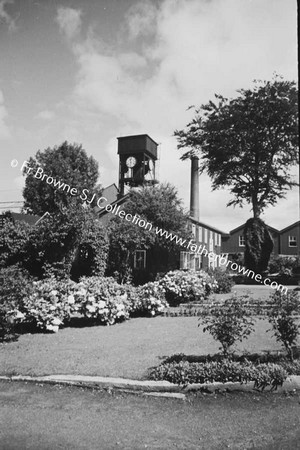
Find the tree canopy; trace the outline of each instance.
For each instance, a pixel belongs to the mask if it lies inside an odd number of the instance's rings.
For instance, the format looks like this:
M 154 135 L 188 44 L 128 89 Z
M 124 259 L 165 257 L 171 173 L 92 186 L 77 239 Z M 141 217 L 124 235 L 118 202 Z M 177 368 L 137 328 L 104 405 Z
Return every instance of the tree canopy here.
M 106 268 L 106 260 L 108 249 L 108 241 L 107 232 L 91 210 L 72 205 L 67 207 L 63 207 L 61 212 L 47 215 L 35 225 L 31 226 L 24 222 L 14 222 L 8 217 L 0 231 L 0 268 L 17 264 L 27 270 L 32 275 L 39 278 L 43 278 L 51 275 L 69 277 L 71 272 L 73 279 L 83 275 L 103 275 Z
M 176 267 L 178 257 L 181 249 L 179 245 L 175 242 L 160 236 L 155 233 L 154 228 L 162 229 L 177 235 L 181 238 L 186 239 L 190 238 L 190 233 L 187 229 L 188 216 L 183 209 L 182 202 L 178 197 L 177 189 L 169 184 L 159 184 L 154 186 L 147 186 L 137 189 L 131 189 L 128 200 L 125 204 L 123 208 L 127 213 L 140 216 L 140 217 L 153 225 L 152 231 L 140 227 L 136 224 L 117 218 L 113 219 L 110 224 L 110 247 L 108 261 L 108 273 L 111 275 L 115 273 L 119 274 L 119 281 L 124 281 L 128 275 L 128 268 L 131 265 L 134 251 L 141 249 L 148 250 L 147 255 L 155 261 L 155 266 L 152 273 L 170 269 Z
M 100 194 L 100 187 L 97 183 L 98 175 L 98 163 L 92 156 L 88 157 L 81 145 L 75 144 L 70 144 L 66 141 L 59 146 L 52 148 L 48 148 L 43 151 L 38 151 L 34 157 L 30 157 L 28 161 L 28 165 L 24 167 L 23 174 L 26 175 L 25 186 L 23 194 L 25 200 L 24 205 L 24 210 L 28 213 L 40 215 L 46 212 L 53 213 L 57 212 L 64 206 L 68 206 L 72 203 L 82 203 L 80 196 L 83 189 L 88 189 L 88 198 L 92 198 L 93 193 Z M 46 181 L 34 176 L 39 167 L 43 168 L 43 173 L 59 181 L 77 189 L 78 195 L 72 196 L 68 190 L 60 189 L 46 183 Z M 30 173 L 28 171 L 29 167 L 33 169 Z
M 258 218 L 266 206 L 276 204 L 277 200 L 284 197 L 288 189 L 297 184 L 290 172 L 292 167 L 299 162 L 298 143 L 298 92 L 295 82 L 285 81 L 276 75 L 271 81 L 255 81 L 252 89 L 242 89 L 238 91 L 238 97 L 231 99 L 226 98 L 221 95 L 215 95 L 216 100 L 203 105 L 195 111 L 195 116 L 184 130 L 176 130 L 175 135 L 178 140 L 178 147 L 189 149 L 183 154 L 182 160 L 197 154 L 200 159 L 200 171 L 206 171 L 211 178 L 213 190 L 228 186 L 233 197 L 227 206 L 234 205 L 242 206 L 245 202 L 252 205 L 253 216 Z

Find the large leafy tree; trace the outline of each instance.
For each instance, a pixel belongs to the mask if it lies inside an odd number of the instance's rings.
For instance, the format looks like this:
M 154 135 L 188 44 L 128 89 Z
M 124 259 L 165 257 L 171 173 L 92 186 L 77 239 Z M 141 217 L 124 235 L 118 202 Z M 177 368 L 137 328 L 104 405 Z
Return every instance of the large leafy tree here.
M 24 210 L 29 213 L 40 215 L 46 212 L 55 213 L 74 202 L 81 203 L 80 195 L 82 195 L 82 190 L 86 189 L 88 199 L 92 198 L 93 193 L 100 194 L 100 188 L 97 184 L 98 174 L 98 163 L 92 156 L 88 157 L 81 145 L 75 144 L 70 144 L 66 141 L 59 146 L 52 148 L 48 148 L 43 151 L 38 151 L 34 157 L 30 157 L 28 163 L 23 172 L 26 176 L 25 187 L 23 191 L 24 201 Z M 38 168 L 42 168 L 44 173 L 56 180 L 66 184 L 73 188 L 77 189 L 77 194 L 71 195 L 70 190 L 66 189 L 60 189 L 52 184 L 47 184 L 46 181 L 34 176 Z M 29 172 L 29 168 L 33 169 Z
M 125 281 L 130 273 L 129 269 L 132 264 L 134 250 L 144 249 L 147 250 L 148 269 L 143 280 L 137 278 L 142 274 L 136 274 L 135 281 L 144 281 L 153 278 L 157 272 L 164 271 L 176 268 L 178 261 L 181 248 L 175 240 L 172 241 L 155 233 L 155 227 L 165 230 L 183 239 L 189 239 L 191 236 L 187 228 L 188 216 L 183 209 L 182 202 L 178 197 L 177 189 L 169 184 L 159 184 L 154 186 L 145 186 L 138 189 L 132 189 L 130 193 L 129 198 L 123 208 L 129 214 L 136 215 L 152 224 L 152 230 L 142 228 L 135 224 L 119 218 L 113 219 L 110 224 L 110 247 L 108 261 L 108 271 L 109 275 L 118 274 L 119 281 Z
M 255 228 L 262 223 L 257 221 L 264 209 L 269 205 L 275 205 L 278 199 L 285 197 L 287 191 L 297 184 L 291 173 L 291 168 L 299 162 L 298 143 L 298 91 L 295 83 L 276 76 L 270 81 L 256 81 L 252 89 L 243 89 L 238 91 L 238 96 L 230 100 L 220 95 L 216 95 L 216 100 L 203 105 L 195 111 L 195 116 L 185 129 L 175 131 L 179 148 L 186 148 L 182 160 L 197 154 L 200 159 L 200 172 L 206 171 L 211 178 L 213 190 L 227 187 L 233 196 L 228 205 L 241 206 L 246 203 L 252 206 L 253 216 L 246 237 L 246 254 L 255 250 L 255 244 L 249 246 L 249 236 L 255 235 Z M 260 238 L 260 248 L 258 252 L 270 251 L 269 243 L 264 244 Z M 264 230 L 260 230 L 260 236 L 265 235 Z M 258 254 L 253 260 L 261 260 Z M 262 258 L 265 262 L 269 258 Z

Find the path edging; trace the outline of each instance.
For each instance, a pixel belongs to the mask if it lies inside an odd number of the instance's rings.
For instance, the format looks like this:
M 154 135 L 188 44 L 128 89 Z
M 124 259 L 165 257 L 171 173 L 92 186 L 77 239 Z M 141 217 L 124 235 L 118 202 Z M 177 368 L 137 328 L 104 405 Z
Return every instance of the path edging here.
M 219 383 L 190 384 L 185 387 L 171 383 L 167 381 L 137 380 L 118 378 L 93 376 L 73 375 L 59 375 L 37 376 L 37 377 L 17 375 L 18 376 L 0 376 L 0 380 L 13 381 L 56 384 L 95 388 L 125 390 L 130 391 L 150 393 L 179 393 L 184 394 L 192 391 L 203 390 L 212 393 L 220 391 L 240 391 L 249 392 L 254 391 L 254 381 L 243 385 L 237 382 Z M 300 390 L 300 376 L 293 375 L 288 377 L 283 386 L 279 386 L 275 392 L 279 393 Z M 270 391 L 270 387 L 266 387 L 265 392 Z

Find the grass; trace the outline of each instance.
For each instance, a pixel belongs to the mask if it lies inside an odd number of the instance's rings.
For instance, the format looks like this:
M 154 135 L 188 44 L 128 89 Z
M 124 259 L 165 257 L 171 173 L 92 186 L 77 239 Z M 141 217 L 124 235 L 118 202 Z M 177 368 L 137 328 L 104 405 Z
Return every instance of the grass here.
M 73 374 L 123 377 L 135 379 L 143 379 L 148 368 L 159 364 L 163 358 L 178 353 L 189 355 L 216 353 L 218 349 L 218 345 L 208 333 L 203 333 L 196 317 L 158 317 L 154 318 L 138 318 L 109 327 L 101 326 L 78 328 L 66 328 L 61 330 L 56 334 L 22 334 L 17 341 L 13 342 L 0 344 L 0 374 L 44 375 L 51 374 Z M 254 334 L 247 340 L 237 346 L 238 351 L 259 352 L 264 351 L 281 350 L 281 346 L 270 333 L 265 332 L 270 327 L 266 321 L 260 320 L 256 325 Z M 266 295 L 270 294 L 265 288 L 253 288 L 253 297 L 260 294 L 260 290 Z M 235 289 L 240 293 L 245 290 L 245 286 Z
M 1 427 L 1 449 L 11 450 L 16 449 L 106 449 L 140 450 L 145 449 L 187 449 L 191 450 L 256 449 L 299 449 L 300 431 L 299 399 L 298 395 L 264 394 L 258 393 L 250 394 L 242 393 L 236 394 L 212 395 L 196 394 L 184 402 L 173 399 L 157 398 L 126 394 L 117 392 L 112 393 L 67 387 L 18 383 L 0 383 Z

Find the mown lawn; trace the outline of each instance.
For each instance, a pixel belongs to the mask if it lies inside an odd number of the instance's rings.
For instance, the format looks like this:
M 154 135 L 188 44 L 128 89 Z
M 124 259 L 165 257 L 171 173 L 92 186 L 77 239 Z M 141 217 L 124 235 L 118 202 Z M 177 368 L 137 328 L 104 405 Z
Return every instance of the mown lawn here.
M 137 318 L 110 327 L 104 326 L 99 326 L 80 328 L 66 328 L 61 330 L 56 334 L 29 334 L 21 335 L 17 341 L 13 342 L 0 344 L 0 374 L 44 375 L 49 374 L 79 374 L 124 377 L 138 379 L 145 377 L 145 373 L 149 367 L 159 364 L 162 357 L 178 353 L 184 353 L 188 355 L 196 355 L 218 352 L 218 345 L 208 333 L 204 333 L 198 326 L 198 317 L 157 317 L 155 318 Z M 259 320 L 256 325 L 255 333 L 247 340 L 237 346 L 239 351 L 256 352 L 281 349 L 280 345 L 271 334 L 266 332 L 270 325 L 265 321 Z M 253 288 L 253 296 L 259 294 L 259 288 Z

